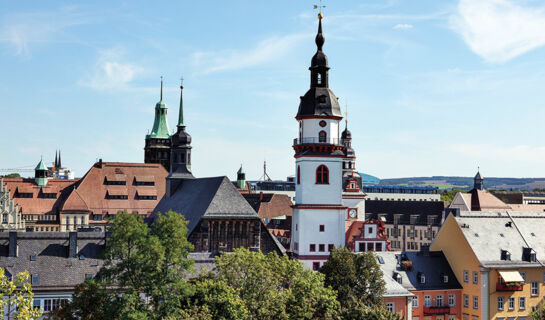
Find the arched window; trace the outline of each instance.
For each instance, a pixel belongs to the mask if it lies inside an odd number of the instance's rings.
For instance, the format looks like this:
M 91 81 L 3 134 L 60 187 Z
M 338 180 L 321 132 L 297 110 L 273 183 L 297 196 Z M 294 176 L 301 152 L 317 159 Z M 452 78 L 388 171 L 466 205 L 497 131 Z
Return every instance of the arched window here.
M 324 165 L 321 165 L 317 168 L 316 173 L 316 184 L 329 184 L 329 172 L 328 168 Z
M 319 132 L 319 142 L 321 143 L 325 143 L 327 139 L 327 135 L 325 131 L 323 131 L 323 130 Z
M 298 166 L 297 169 L 297 184 L 300 184 L 300 166 Z
M 317 84 L 322 84 L 322 77 L 320 73 L 318 73 L 317 76 Z

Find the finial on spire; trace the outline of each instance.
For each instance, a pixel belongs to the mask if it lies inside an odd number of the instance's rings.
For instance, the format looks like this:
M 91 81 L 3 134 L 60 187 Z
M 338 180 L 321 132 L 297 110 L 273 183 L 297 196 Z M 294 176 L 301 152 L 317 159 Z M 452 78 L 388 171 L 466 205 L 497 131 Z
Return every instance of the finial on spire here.
M 184 79 L 182 76 L 180 79 L 181 83 L 180 88 L 181 91 L 180 96 L 179 117 L 178 122 L 178 126 L 184 126 L 183 107 L 183 83 Z
M 345 128 L 347 128 L 348 122 L 348 105 L 346 101 L 345 103 Z
M 320 0 L 320 4 L 318 5 L 313 5 L 314 9 L 319 9 L 318 18 L 319 19 L 321 20 L 323 18 L 322 9 L 326 7 L 325 5 L 322 5 L 322 0 Z
M 160 95 L 160 101 L 164 100 L 163 99 L 163 76 L 159 77 L 161 78 Z

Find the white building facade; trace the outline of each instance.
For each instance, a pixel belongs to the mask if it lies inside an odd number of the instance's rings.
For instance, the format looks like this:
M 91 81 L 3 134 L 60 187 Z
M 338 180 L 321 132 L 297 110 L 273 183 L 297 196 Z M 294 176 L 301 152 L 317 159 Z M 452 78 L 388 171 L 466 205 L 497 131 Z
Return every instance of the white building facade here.
M 294 140 L 294 145 L 296 164 L 296 189 L 295 204 L 293 208 L 292 235 L 292 253 L 308 268 L 317 270 L 324 264 L 333 248 L 345 246 L 345 222 L 348 214 L 347 207 L 343 205 L 343 160 L 345 156 L 345 147 L 341 144 L 339 124 L 342 118 L 338 100 L 328 86 L 328 68 L 327 58 L 322 49 L 324 38 L 322 32 L 321 15 L 319 15 L 319 29 L 316 37 L 317 51 L 312 60 L 310 69 L 311 73 L 310 88 L 301 100 L 296 118 L 299 124 L 299 137 Z

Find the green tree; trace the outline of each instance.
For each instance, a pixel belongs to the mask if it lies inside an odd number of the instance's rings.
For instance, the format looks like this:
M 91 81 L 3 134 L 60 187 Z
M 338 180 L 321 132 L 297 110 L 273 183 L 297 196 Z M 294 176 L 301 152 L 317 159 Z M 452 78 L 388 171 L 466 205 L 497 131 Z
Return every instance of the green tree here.
M 41 316 L 42 312 L 39 310 L 33 307 L 33 294 L 31 284 L 27 281 L 29 277 L 27 270 L 16 275 L 13 281 L 10 280 L 5 273 L 4 268 L 0 268 L 0 293 L 3 297 L 0 301 L 0 312 L 6 319 L 27 320 L 36 319 Z
M 19 178 L 21 177 L 19 173 L 11 173 L 4 176 L 6 178 Z
M 530 314 L 530 318 L 533 320 L 545 320 L 545 305 L 542 301 L 541 303 L 539 303 L 534 311 Z
M 453 201 L 455 195 L 459 192 L 464 193 L 466 193 L 466 191 L 457 189 L 452 189 L 450 190 L 444 190 L 441 194 L 441 201 L 452 202 L 452 199 Z
M 242 298 L 249 313 L 249 319 L 331 319 L 337 315 L 339 306 L 335 292 L 330 288 L 324 286 L 324 275 L 306 269 L 299 261 L 291 260 L 287 257 L 280 257 L 274 253 L 264 254 L 260 252 L 252 252 L 248 249 L 240 248 L 229 254 L 216 258 L 215 279 L 224 281 L 231 287 L 236 289 L 238 294 Z
M 340 302 L 343 319 L 360 319 L 360 317 L 355 317 L 354 314 L 360 314 L 368 307 L 372 309 L 376 308 L 380 309 L 384 307 L 383 295 L 385 292 L 385 283 L 382 277 L 383 275 L 376 258 L 372 252 L 360 253 L 355 254 L 346 248 L 339 248 L 332 251 L 327 261 L 319 271 L 325 275 L 325 285 L 330 286 L 338 292 L 338 301 Z
M 370 307 L 365 304 L 361 303 L 357 303 L 350 308 L 343 311 L 342 319 L 346 320 L 350 319 L 351 320 L 402 320 L 401 316 L 395 313 L 392 313 L 382 306 L 378 306 Z
M 124 212 L 115 216 L 109 229 L 111 236 L 108 240 L 104 254 L 105 262 L 97 276 L 98 282 L 85 282 L 74 295 L 72 302 L 63 307 L 56 315 L 59 319 L 80 319 L 89 306 L 89 301 L 95 301 L 101 308 L 105 318 L 112 319 L 163 319 L 178 312 L 182 307 L 183 299 L 192 292 L 185 278 L 187 271 L 191 270 L 193 261 L 187 258 L 193 247 L 186 237 L 187 229 L 187 222 L 182 215 L 170 211 L 159 217 L 157 223 L 151 227 L 146 224 L 141 216 L 135 213 Z

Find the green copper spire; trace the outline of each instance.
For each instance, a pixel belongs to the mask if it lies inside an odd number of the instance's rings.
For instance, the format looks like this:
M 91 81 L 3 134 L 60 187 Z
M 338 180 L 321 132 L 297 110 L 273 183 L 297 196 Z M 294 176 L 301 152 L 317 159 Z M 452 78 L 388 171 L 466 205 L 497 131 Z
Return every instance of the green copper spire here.
M 35 181 L 37 185 L 42 187 L 46 186 L 48 181 L 47 174 L 48 170 L 44 163 L 42 158 L 37 166 L 36 165 L 35 172 Z
M 161 76 L 161 78 L 160 101 L 156 104 L 155 109 L 155 117 L 153 127 L 151 132 L 145 138 L 151 138 L 166 139 L 170 138 L 167 120 L 167 109 L 168 109 L 163 101 L 163 80 Z
M 181 78 L 180 93 L 180 100 L 179 113 L 178 126 L 184 126 L 183 111 L 183 77 Z

